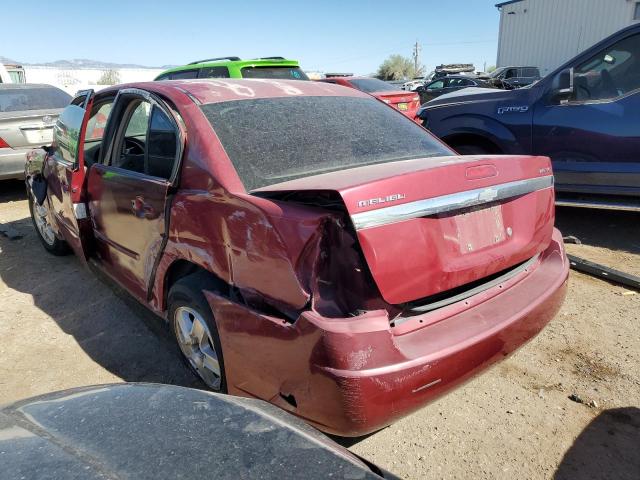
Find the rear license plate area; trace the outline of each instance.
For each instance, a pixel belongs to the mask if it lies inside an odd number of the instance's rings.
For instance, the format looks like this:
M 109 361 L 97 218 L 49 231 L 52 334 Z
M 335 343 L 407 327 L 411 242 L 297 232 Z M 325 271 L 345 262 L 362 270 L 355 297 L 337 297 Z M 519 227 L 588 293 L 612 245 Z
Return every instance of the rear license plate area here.
M 506 239 L 506 234 L 503 221 L 502 209 L 502 205 L 493 205 L 495 206 L 474 209 L 454 216 L 454 221 L 459 242 L 460 253 L 470 253 L 500 243 Z
M 408 104 L 406 103 L 398 103 L 397 106 L 398 110 L 404 111 L 408 110 Z

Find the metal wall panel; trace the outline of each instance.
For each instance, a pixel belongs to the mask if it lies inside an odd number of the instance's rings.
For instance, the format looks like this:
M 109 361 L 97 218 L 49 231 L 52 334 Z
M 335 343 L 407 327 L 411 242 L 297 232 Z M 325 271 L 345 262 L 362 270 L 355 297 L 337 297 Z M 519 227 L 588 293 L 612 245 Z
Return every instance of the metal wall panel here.
M 517 65 L 538 66 L 543 76 L 593 44 L 634 22 L 633 18 L 636 1 L 632 0 L 524 0 L 501 7 L 500 29 L 498 47 L 497 66 Z

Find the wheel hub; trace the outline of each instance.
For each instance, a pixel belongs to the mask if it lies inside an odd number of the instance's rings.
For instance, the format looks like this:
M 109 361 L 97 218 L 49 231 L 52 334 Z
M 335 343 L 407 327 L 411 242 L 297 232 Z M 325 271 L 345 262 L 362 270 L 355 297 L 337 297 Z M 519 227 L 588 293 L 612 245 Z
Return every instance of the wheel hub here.
M 210 332 L 204 319 L 199 312 L 189 307 L 184 306 L 176 309 L 174 317 L 174 327 L 179 346 L 183 354 L 200 377 L 209 387 L 215 390 L 220 390 L 221 382 L 221 370 L 218 358 Z

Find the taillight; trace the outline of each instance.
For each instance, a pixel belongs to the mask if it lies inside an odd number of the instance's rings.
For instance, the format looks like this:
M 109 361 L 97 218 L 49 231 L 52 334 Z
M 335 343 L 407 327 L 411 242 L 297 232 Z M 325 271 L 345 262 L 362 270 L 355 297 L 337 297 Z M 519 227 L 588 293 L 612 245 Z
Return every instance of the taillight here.
M 10 147 L 0 136 L 0 148 L 10 148 Z

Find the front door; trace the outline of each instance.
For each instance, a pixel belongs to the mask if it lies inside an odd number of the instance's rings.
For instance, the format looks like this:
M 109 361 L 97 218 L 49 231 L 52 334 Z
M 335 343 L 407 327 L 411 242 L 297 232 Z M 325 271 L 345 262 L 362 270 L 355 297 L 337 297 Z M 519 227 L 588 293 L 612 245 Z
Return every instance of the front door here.
M 88 201 L 96 245 L 96 259 L 105 272 L 121 284 L 131 293 L 143 301 L 147 300 L 157 261 L 165 243 L 168 219 L 166 215 L 168 199 L 176 173 L 181 147 L 179 132 L 176 122 L 169 110 L 162 102 L 145 92 L 127 89 L 120 92 L 113 107 L 106 135 L 110 142 L 99 163 L 94 164 L 89 171 L 88 182 Z
M 71 104 L 64 109 L 55 125 L 51 150 L 51 154 L 47 156 L 47 162 L 43 172 L 47 182 L 48 194 L 51 211 L 59 228 L 61 234 L 79 258 L 84 259 L 86 254 L 86 239 L 82 234 L 88 223 L 84 204 L 81 197 L 85 171 L 83 142 L 84 130 L 93 104 L 94 94 L 92 90 L 81 92 L 72 100 Z
M 634 34 L 609 45 L 587 60 L 574 67 L 574 93 L 568 101 L 560 103 L 544 97 L 534 109 L 533 154 L 550 156 L 553 162 L 557 190 L 583 193 L 620 194 L 640 194 L 640 35 Z

